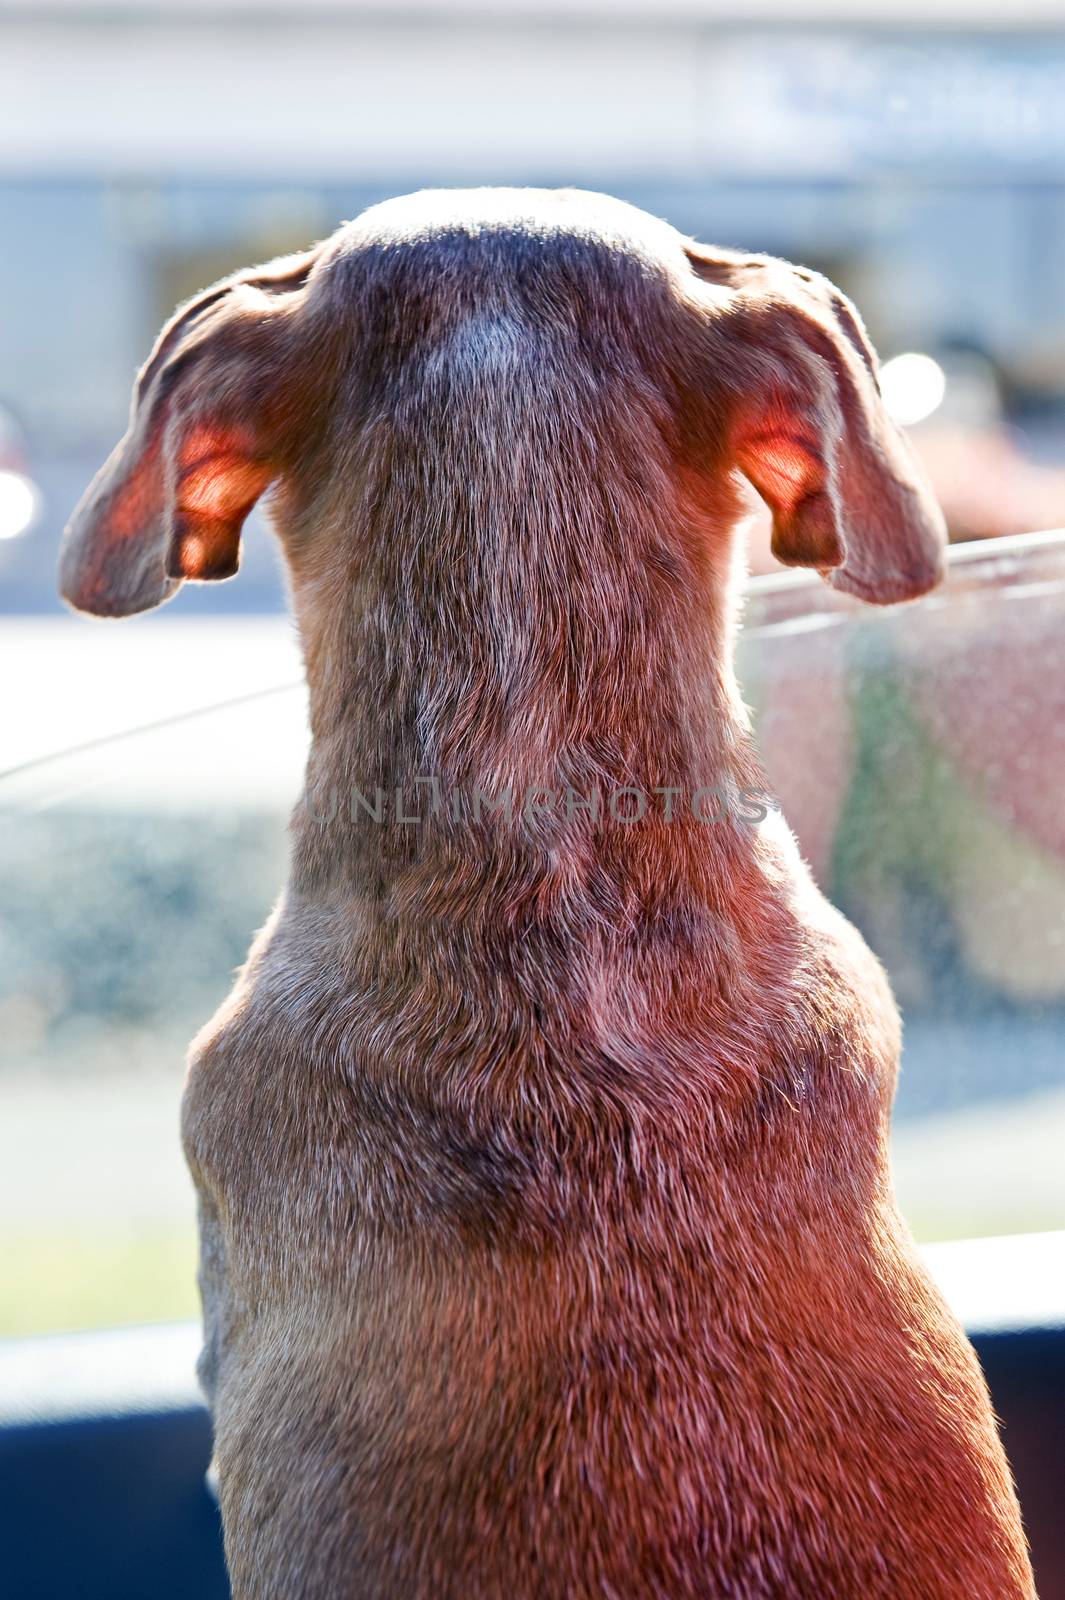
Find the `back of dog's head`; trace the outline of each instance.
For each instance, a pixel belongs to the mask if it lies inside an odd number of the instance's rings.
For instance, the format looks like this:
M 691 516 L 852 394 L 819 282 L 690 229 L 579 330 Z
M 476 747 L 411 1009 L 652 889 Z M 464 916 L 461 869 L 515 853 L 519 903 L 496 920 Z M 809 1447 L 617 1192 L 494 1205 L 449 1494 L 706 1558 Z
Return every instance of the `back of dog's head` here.
M 704 249 L 622 202 L 574 191 L 431 191 L 375 207 L 309 253 L 235 275 L 182 308 L 165 328 L 136 386 L 129 430 L 76 509 L 63 543 L 60 588 L 72 606 L 101 615 L 122 616 L 160 604 L 186 580 L 222 579 L 237 571 L 242 523 L 265 488 L 276 485 L 275 515 L 296 586 L 358 581 L 360 563 L 379 560 L 382 539 L 414 588 L 446 584 L 456 564 L 499 565 L 508 599 L 522 562 L 552 561 L 555 581 L 566 581 L 569 561 L 636 574 L 650 566 L 683 582 L 686 567 L 714 557 L 692 548 L 702 508 L 707 537 L 723 538 L 735 513 L 731 474 L 742 470 L 772 507 L 776 553 L 874 601 L 908 598 L 929 588 L 941 573 L 943 525 L 905 444 L 881 405 L 874 358 L 852 306 L 824 280 L 772 260 Z

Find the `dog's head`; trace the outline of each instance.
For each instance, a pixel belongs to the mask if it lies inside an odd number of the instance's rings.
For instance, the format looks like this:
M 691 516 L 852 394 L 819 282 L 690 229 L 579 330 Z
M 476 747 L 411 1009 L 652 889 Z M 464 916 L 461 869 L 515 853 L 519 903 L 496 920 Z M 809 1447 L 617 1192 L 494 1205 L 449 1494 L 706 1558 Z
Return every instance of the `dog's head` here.
M 234 275 L 180 309 L 162 333 L 137 381 L 128 431 L 79 504 L 64 536 L 60 565 L 61 594 L 77 609 L 105 616 L 131 615 L 167 600 L 185 580 L 217 580 L 237 571 L 242 524 L 257 499 L 275 482 L 303 541 L 327 481 L 358 470 L 357 435 L 382 423 L 401 431 L 408 396 L 436 381 L 444 360 L 483 404 L 481 428 L 501 435 L 465 469 L 475 474 L 506 458 L 506 387 L 494 378 L 519 355 L 534 386 L 538 364 L 555 375 L 543 406 L 564 406 L 552 437 L 562 441 L 570 424 L 584 458 L 599 445 L 602 476 L 618 469 L 609 439 L 565 412 L 565 394 L 596 384 L 638 397 L 689 483 L 711 485 L 739 468 L 768 502 L 774 517 L 773 549 L 782 562 L 815 568 L 836 585 L 878 603 L 911 598 L 934 586 L 942 573 L 943 522 L 906 442 L 882 407 L 875 359 L 853 306 L 826 280 L 778 261 L 703 248 L 626 204 L 577 191 L 432 191 L 377 206 L 309 253 Z M 425 450 L 449 448 L 443 424 Z M 472 486 L 490 500 L 491 481 Z

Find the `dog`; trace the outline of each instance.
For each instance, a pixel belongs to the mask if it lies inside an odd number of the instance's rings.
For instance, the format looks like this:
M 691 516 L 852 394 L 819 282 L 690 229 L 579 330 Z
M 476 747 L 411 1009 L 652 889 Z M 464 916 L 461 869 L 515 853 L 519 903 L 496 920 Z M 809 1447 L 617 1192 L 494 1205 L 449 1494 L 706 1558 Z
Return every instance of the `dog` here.
M 75 609 L 120 617 L 237 570 L 243 519 L 268 488 L 305 657 L 312 735 L 305 791 L 293 814 L 290 882 L 225 1004 L 192 1045 L 182 1132 L 199 1199 L 205 1341 L 200 1373 L 211 1405 L 227 1558 L 236 1600 L 769 1600 L 1011 1600 L 1034 1593 L 1015 1496 L 975 1355 L 922 1269 L 891 1194 L 887 1132 L 900 1043 L 898 1015 L 884 973 L 859 936 L 821 897 L 776 810 L 751 802 L 764 785 L 732 667 L 742 474 L 771 507 L 775 554 L 874 604 L 915 598 L 943 575 L 943 519 L 878 393 L 876 360 L 854 307 L 824 278 L 774 259 L 700 245 L 622 202 L 577 191 L 426 192 L 373 207 L 312 251 L 230 277 L 176 312 L 138 378 L 128 432 L 75 511 L 61 550 L 60 590 Z

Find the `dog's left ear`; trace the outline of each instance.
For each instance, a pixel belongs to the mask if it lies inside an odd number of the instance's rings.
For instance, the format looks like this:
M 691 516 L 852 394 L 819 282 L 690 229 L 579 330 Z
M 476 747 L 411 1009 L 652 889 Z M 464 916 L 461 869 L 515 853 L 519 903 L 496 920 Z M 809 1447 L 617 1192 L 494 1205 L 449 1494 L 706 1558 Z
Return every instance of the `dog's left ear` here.
M 943 517 L 910 444 L 888 414 L 879 391 L 876 359 L 854 306 L 826 279 L 768 258 L 753 258 L 692 245 L 687 252 L 696 276 L 714 287 L 704 295 L 716 409 L 723 415 L 726 453 L 765 499 L 773 515 L 772 551 L 783 564 L 813 567 L 834 586 L 878 604 L 911 599 L 934 587 L 943 575 L 946 534 Z
M 136 383 L 128 431 L 80 501 L 64 533 L 59 566 L 60 592 L 72 607 L 101 616 L 125 616 L 157 606 L 175 593 L 183 581 L 229 578 L 238 569 L 241 527 L 255 502 L 281 470 L 293 429 L 291 400 L 295 338 L 294 314 L 315 258 L 310 255 L 289 258 L 229 278 L 180 309 L 164 329 Z

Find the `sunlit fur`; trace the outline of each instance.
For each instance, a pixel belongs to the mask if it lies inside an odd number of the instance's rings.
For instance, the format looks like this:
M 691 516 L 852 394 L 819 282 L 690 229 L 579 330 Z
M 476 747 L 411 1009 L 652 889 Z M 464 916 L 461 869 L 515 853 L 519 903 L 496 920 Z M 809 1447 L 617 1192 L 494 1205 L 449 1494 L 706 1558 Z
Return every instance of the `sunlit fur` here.
M 738 466 L 773 505 L 778 552 L 876 600 L 906 598 L 934 584 L 941 568 L 942 523 L 876 394 L 875 364 L 854 311 L 828 283 L 774 261 L 706 250 L 616 201 L 571 192 L 487 191 L 414 197 L 373 209 L 308 256 L 237 276 L 177 313 L 143 374 L 129 434 L 79 509 L 64 550 L 63 589 L 74 604 L 113 615 L 159 602 L 185 577 L 234 568 L 246 503 L 268 477 L 305 654 L 313 734 L 305 797 L 293 815 L 290 884 L 227 1002 L 194 1044 L 184 1108 L 184 1140 L 201 1202 L 205 1385 L 212 1405 L 228 1559 L 236 1600 L 791 1600 L 1013 1600 L 1033 1593 L 1015 1499 L 974 1355 L 917 1261 L 891 1194 L 886 1137 L 899 1045 L 897 1012 L 877 961 L 815 888 L 780 818 L 698 823 L 683 809 L 627 823 L 557 807 L 376 823 L 348 799 L 431 774 L 451 793 L 759 783 L 758 768 L 731 668 Z M 131 502 L 145 511 L 136 551 L 125 529 Z

